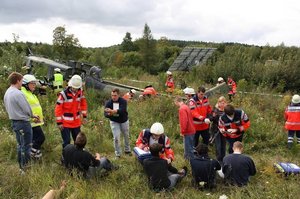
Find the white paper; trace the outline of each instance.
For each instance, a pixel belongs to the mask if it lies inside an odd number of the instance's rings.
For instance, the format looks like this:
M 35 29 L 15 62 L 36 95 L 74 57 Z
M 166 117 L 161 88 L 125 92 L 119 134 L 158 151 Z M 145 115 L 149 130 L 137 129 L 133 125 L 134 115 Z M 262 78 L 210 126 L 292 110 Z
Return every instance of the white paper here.
M 118 110 L 119 108 L 119 103 L 113 103 L 113 110 Z
M 141 149 L 138 147 L 134 147 L 134 149 L 137 153 L 139 155 L 146 155 L 151 153 L 149 151 L 145 151 Z

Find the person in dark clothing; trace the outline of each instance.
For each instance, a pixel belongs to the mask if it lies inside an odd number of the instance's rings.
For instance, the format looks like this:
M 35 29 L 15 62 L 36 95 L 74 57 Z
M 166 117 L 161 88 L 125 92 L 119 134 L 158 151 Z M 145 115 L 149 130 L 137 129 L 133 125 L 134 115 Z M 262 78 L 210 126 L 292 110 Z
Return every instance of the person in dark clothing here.
M 186 176 L 187 172 L 187 167 L 183 167 L 183 168 L 180 172 L 180 174 L 171 174 L 168 170 L 168 164 L 167 160 L 159 158 L 159 154 L 162 149 L 162 147 L 159 143 L 155 143 L 151 145 L 150 146 L 150 150 L 152 157 L 153 158 L 145 159 L 143 162 L 143 166 L 146 173 L 148 177 L 150 187 L 154 190 L 156 191 L 160 191 L 164 189 L 170 189 L 174 187 L 182 178 Z
M 216 153 L 216 157 L 219 162 L 222 162 L 224 157 L 225 157 L 226 151 L 226 138 L 223 136 L 218 127 L 219 120 L 220 118 L 224 113 L 224 107 L 225 107 L 227 103 L 225 98 L 226 97 L 222 96 L 218 98 L 218 102 L 217 103 L 213 109 L 212 114 L 212 119 L 211 132 L 211 136 L 210 143 L 215 143 Z
M 87 140 L 85 134 L 81 131 L 77 136 L 75 141 L 75 145 L 71 144 L 69 144 L 63 149 L 63 153 L 64 163 L 65 167 L 69 169 L 70 171 L 75 168 L 76 169 L 80 172 L 82 173 L 85 178 L 90 178 L 96 175 L 97 171 L 100 171 L 102 168 L 108 171 L 112 170 L 115 166 L 106 158 L 105 157 L 101 157 L 99 153 L 96 153 L 94 157 L 91 153 L 90 153 L 84 150 Z
M 192 181 L 193 186 L 200 189 L 210 189 L 215 187 L 216 185 L 215 178 L 216 172 L 217 170 L 221 170 L 221 166 L 218 161 L 214 159 L 210 159 L 208 155 L 208 146 L 204 144 L 201 143 L 200 142 L 196 148 L 197 153 L 195 157 L 196 158 L 191 159 L 190 162 L 191 165 L 193 178 Z
M 220 132 L 226 139 L 229 145 L 228 151 L 230 154 L 233 153 L 233 143 L 237 141 L 238 141 L 242 142 L 243 136 L 245 132 L 250 126 L 250 121 L 247 115 L 243 110 L 239 109 L 235 109 L 233 105 L 229 104 L 227 104 L 224 108 L 224 114 L 219 119 L 219 123 L 218 127 Z
M 113 135 L 115 154 L 117 158 L 121 158 L 121 142 L 120 138 L 121 132 L 124 136 L 125 152 L 125 154 L 131 155 L 131 152 L 129 136 L 129 124 L 127 108 L 127 101 L 124 99 L 120 97 L 120 90 L 116 88 L 114 88 L 111 93 L 111 98 L 108 102 L 107 100 L 104 111 L 104 116 L 110 120 L 110 124 Z
M 224 157 L 223 162 L 224 165 L 222 169 L 225 177 L 225 180 L 229 183 L 233 185 L 242 186 L 246 186 L 249 181 L 250 176 L 254 176 L 256 173 L 256 168 L 254 163 L 252 159 L 248 156 L 242 154 L 243 149 L 243 145 L 240 141 L 236 141 L 235 143 L 234 141 L 233 147 L 234 153 L 228 155 Z

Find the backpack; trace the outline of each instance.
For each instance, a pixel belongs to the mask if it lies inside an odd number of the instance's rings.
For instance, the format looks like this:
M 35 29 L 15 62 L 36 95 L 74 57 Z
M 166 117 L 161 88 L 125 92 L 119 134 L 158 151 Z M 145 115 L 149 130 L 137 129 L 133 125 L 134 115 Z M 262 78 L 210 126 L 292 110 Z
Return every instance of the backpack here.
M 274 167 L 278 173 L 282 173 L 286 175 L 295 174 L 300 174 L 300 167 L 293 163 L 283 162 L 279 162 L 274 164 Z

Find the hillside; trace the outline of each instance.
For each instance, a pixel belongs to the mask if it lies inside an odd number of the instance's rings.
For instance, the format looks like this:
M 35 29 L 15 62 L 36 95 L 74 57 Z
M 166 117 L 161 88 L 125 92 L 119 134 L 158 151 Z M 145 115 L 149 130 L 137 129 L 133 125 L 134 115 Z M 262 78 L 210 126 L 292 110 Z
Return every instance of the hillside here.
M 231 198 L 296 198 L 300 195 L 299 188 L 299 176 L 284 177 L 273 170 L 273 163 L 280 161 L 288 161 L 300 164 L 300 148 L 295 147 L 290 150 L 286 149 L 286 134 L 283 128 L 283 111 L 289 100 L 288 96 L 284 98 L 241 94 L 234 100 L 234 105 L 243 108 L 251 120 L 251 128 L 244 136 L 245 153 L 252 156 L 256 164 L 258 172 L 251 180 L 249 186 L 242 188 L 224 186 L 218 178 L 218 188 L 212 191 L 198 191 L 191 187 L 191 177 L 190 166 L 188 176 L 171 192 L 154 193 L 148 187 L 146 178 L 141 167 L 134 156 L 125 156 L 115 161 L 112 142 L 112 136 L 108 120 L 103 117 L 103 102 L 110 97 L 104 94 L 88 90 L 87 95 L 89 107 L 89 123 L 81 129 L 88 135 L 88 141 L 86 149 L 92 152 L 99 152 L 107 157 L 120 166 L 119 170 L 115 171 L 104 177 L 88 181 L 75 177 L 69 176 L 64 168 L 60 165 L 61 143 L 60 133 L 54 121 L 53 112 L 56 98 L 53 93 L 40 97 L 46 120 L 46 124 L 43 128 L 46 133 L 46 141 L 43 146 L 43 158 L 39 161 L 33 162 L 25 175 L 19 175 L 16 159 L 16 152 L 15 139 L 10 127 L 10 123 L 3 108 L 1 97 L 0 118 L 0 130 L 2 139 L 0 141 L 0 181 L 1 185 L 0 198 L 39 198 L 51 188 L 58 188 L 60 183 L 63 179 L 67 180 L 68 185 L 60 198 L 198 198 L 202 197 L 209 198 L 217 198 L 224 194 Z M 172 99 L 162 97 L 145 101 L 134 101 L 129 104 L 130 130 L 131 135 L 130 139 L 132 147 L 141 129 L 150 127 L 153 122 L 159 121 L 164 125 L 166 134 L 170 137 L 176 158 L 174 165 L 178 168 L 189 164 L 183 160 L 183 146 L 179 131 L 177 109 L 174 105 Z M 214 158 L 214 147 L 210 145 L 210 155 Z M 7 86 L 2 84 L 0 93 L 4 92 Z M 210 99 L 212 106 L 216 101 L 216 96 Z

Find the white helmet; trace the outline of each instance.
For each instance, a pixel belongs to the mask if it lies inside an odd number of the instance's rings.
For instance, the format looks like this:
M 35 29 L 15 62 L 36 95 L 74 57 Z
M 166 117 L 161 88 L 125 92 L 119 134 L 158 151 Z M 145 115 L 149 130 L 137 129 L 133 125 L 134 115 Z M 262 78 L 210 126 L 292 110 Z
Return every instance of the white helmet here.
M 170 71 L 165 72 L 168 74 L 166 75 L 172 75 L 172 72 Z
M 218 80 L 218 82 L 223 82 L 225 80 L 221 77 L 219 77 Z
M 160 135 L 164 133 L 164 128 L 162 124 L 158 122 L 155 123 L 151 126 L 150 131 L 151 133 L 156 135 Z
M 82 79 L 79 75 L 75 75 L 69 80 L 68 85 L 68 86 L 73 88 L 78 89 L 82 87 Z
M 136 93 L 136 90 L 135 89 L 131 89 L 130 92 L 134 94 Z
M 57 72 L 61 72 L 61 69 L 59 68 L 55 68 L 54 71 Z
M 293 94 L 292 101 L 295 105 L 296 104 L 300 103 L 300 96 L 298 94 L 295 94 L 294 96 Z
M 188 87 L 183 90 L 184 94 L 189 95 L 194 95 L 195 94 L 195 90 L 192 88 L 190 87 Z
M 34 75 L 28 74 L 27 74 L 23 76 L 23 79 L 22 84 L 27 84 L 31 82 L 37 82 L 37 80 Z

